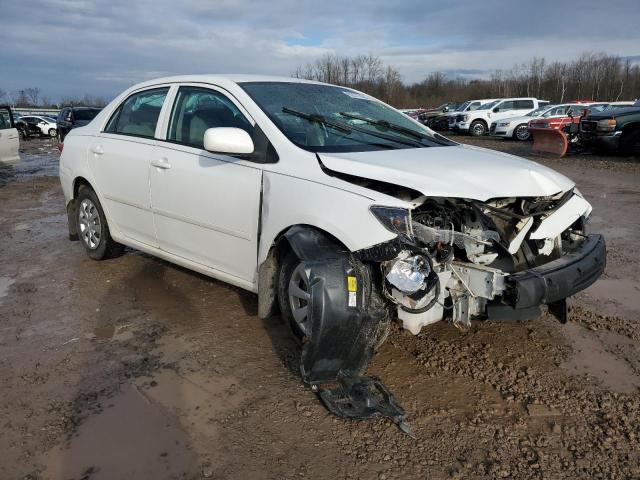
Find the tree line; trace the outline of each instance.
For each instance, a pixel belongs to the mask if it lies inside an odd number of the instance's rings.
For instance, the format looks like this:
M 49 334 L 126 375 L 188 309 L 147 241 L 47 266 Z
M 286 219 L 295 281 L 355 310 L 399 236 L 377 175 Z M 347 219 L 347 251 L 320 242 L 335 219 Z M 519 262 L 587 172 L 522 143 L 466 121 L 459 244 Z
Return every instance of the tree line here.
M 458 76 L 452 78 L 441 72 L 430 73 L 422 82 L 410 84 L 403 83 L 400 73 L 393 67 L 385 64 L 380 57 L 369 55 L 345 56 L 329 54 L 311 63 L 298 67 L 294 73 L 294 77 L 342 85 L 363 91 L 399 108 L 436 106 L 448 101 L 463 101 L 469 99 L 531 96 L 557 103 L 580 99 L 603 101 L 632 100 L 640 97 L 640 66 L 629 59 L 603 53 L 589 52 L 570 62 L 547 62 L 545 58 L 535 57 L 508 70 L 495 70 L 484 79 L 469 79 Z
M 90 95 L 85 95 L 81 97 L 67 96 L 61 98 L 59 103 L 54 103 L 37 87 L 28 87 L 12 93 L 0 88 L 0 104 L 8 104 L 15 108 L 46 108 L 55 109 L 64 106 L 89 106 L 104 107 L 108 103 L 103 97 Z

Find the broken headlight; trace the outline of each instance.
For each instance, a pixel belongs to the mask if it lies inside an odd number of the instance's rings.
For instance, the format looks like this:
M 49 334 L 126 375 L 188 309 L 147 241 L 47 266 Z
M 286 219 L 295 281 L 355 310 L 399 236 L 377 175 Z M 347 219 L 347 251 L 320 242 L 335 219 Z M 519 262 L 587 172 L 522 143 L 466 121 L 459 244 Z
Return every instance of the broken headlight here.
M 373 206 L 369 208 L 372 213 L 384 227 L 394 233 L 403 235 L 410 236 L 411 232 L 411 226 L 410 214 L 407 209 L 392 207 Z
M 415 293 L 425 285 L 425 281 L 431 271 L 431 265 L 426 258 L 420 255 L 416 255 L 405 258 L 400 258 L 394 261 L 386 276 L 387 280 L 400 291 L 406 293 Z

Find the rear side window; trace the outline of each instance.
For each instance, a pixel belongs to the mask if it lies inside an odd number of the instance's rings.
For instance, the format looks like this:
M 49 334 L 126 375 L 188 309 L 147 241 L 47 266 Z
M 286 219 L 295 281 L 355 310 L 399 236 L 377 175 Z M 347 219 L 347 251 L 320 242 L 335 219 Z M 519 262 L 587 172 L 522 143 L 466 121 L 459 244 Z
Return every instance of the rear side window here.
M 515 109 L 522 110 L 529 109 L 531 110 L 535 108 L 533 100 L 518 100 L 514 102 L 515 104 Z
M 203 140 L 205 131 L 209 128 L 222 127 L 234 127 L 243 129 L 251 135 L 253 127 L 235 105 L 225 96 L 217 91 L 204 88 L 184 86 L 179 88 L 171 116 L 167 140 L 178 143 L 198 148 L 203 148 Z
M 0 108 L 0 130 L 9 129 L 13 128 L 13 124 L 11 116 L 9 109 L 4 108 Z
M 162 106 L 169 89 L 168 87 L 155 89 L 148 90 L 134 94 L 127 98 L 114 113 L 109 121 L 105 130 L 106 132 L 146 138 L 154 138 L 157 123 Z

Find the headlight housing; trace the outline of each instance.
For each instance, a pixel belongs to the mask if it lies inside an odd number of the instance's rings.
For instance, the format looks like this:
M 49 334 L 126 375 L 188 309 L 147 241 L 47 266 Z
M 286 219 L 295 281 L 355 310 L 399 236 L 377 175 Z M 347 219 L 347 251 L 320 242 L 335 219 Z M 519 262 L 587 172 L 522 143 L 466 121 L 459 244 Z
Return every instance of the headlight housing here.
M 597 122 L 597 129 L 600 131 L 614 131 L 616 127 L 617 123 L 615 119 L 602 119 Z
M 469 115 L 462 115 L 462 121 L 466 121 L 464 122 L 468 121 L 469 117 Z
M 393 233 L 409 236 L 411 235 L 411 224 L 410 213 L 408 209 L 395 207 L 371 206 L 370 211 L 383 226 Z

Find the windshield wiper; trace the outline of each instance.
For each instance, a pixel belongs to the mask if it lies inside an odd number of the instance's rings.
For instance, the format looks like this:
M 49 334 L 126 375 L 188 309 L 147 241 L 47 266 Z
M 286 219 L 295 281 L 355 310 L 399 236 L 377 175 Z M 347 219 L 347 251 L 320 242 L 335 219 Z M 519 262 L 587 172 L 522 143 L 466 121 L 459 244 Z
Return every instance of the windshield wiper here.
M 349 118 L 363 121 L 369 124 L 377 126 L 391 130 L 411 136 L 420 140 L 426 139 L 430 139 L 430 137 L 424 134 L 422 134 L 411 129 L 389 122 L 385 120 L 373 120 L 366 117 L 346 112 L 339 112 L 340 115 Z
M 378 132 L 374 132 L 366 128 L 361 128 L 354 125 L 348 125 L 331 120 L 321 115 L 304 113 L 287 107 L 283 107 L 282 112 L 303 118 L 311 122 L 316 122 L 349 134 L 353 131 L 355 131 L 386 140 L 410 146 L 417 146 L 424 147 L 425 145 L 417 141 Z
M 330 127 L 348 134 L 353 130 L 349 127 L 338 122 L 334 122 L 321 115 L 315 114 L 309 114 L 292 109 L 287 107 L 283 107 L 282 110 L 284 112 L 307 120 L 311 122 L 319 123 L 326 126 Z

